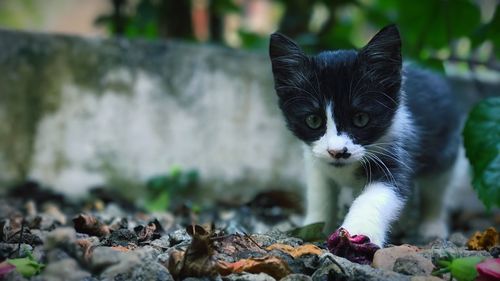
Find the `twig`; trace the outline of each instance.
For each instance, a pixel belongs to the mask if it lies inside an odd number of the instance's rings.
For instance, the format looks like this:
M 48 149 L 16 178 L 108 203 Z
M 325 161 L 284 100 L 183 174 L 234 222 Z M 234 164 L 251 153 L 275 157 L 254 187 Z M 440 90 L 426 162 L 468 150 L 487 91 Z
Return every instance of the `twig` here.
M 263 246 L 261 246 L 249 235 L 245 232 L 242 233 L 253 243 L 258 247 L 263 250 L 265 249 L 261 247 Z

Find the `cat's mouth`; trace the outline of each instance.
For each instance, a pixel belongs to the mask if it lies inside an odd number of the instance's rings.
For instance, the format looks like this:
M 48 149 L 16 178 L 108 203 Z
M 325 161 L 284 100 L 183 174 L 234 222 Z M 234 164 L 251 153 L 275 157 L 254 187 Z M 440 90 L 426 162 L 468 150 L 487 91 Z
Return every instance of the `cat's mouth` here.
M 348 162 L 342 161 L 335 161 L 333 162 L 329 162 L 330 165 L 336 167 L 343 167 L 348 165 L 352 163 Z

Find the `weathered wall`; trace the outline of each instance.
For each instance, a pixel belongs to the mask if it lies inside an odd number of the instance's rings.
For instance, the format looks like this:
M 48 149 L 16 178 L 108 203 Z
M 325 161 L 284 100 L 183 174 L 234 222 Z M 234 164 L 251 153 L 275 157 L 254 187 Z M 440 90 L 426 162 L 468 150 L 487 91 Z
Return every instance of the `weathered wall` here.
M 0 162 L 0 182 L 10 182 L 28 177 L 75 195 L 84 194 L 88 187 L 113 182 L 137 182 L 154 175 L 164 173 L 173 165 L 198 169 L 204 181 L 218 192 L 223 191 L 225 195 L 251 191 L 269 186 L 295 188 L 301 184 L 301 151 L 299 143 L 287 132 L 277 108 L 268 59 L 264 56 L 209 46 L 197 46 L 173 42 L 152 43 L 139 41 L 87 39 L 42 34 L 22 33 L 0 30 Z

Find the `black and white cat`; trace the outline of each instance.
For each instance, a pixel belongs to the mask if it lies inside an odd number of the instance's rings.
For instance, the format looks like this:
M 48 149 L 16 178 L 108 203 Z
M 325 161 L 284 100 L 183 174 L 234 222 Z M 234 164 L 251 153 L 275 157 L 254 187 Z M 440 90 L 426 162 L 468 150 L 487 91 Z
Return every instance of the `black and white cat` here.
M 443 203 L 447 187 L 456 172 L 467 175 L 467 163 L 461 145 L 460 134 L 465 114 L 458 106 L 446 80 L 438 75 L 402 64 L 400 35 L 396 25 L 390 25 L 378 32 L 367 45 L 358 51 L 352 50 L 325 51 L 313 56 L 307 56 L 292 40 L 278 33 L 271 34 L 270 51 L 276 91 L 288 127 L 304 144 L 305 163 L 307 179 L 306 223 L 325 221 L 328 233 L 342 227 L 352 234 L 367 236 L 375 244 L 380 247 L 384 245 L 391 223 L 398 218 L 414 185 L 418 185 L 422 197 L 420 233 L 428 237 L 442 237 L 447 235 L 446 212 Z M 347 194 L 352 191 L 356 196 L 342 223 L 337 224 L 339 194 Z

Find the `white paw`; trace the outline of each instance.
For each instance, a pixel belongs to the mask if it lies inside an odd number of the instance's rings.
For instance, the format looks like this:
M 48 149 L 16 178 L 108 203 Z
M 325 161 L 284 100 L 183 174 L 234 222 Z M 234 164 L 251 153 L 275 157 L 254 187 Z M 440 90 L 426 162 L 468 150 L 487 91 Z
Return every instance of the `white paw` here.
M 448 227 L 445 221 L 443 220 L 434 220 L 432 221 L 427 221 L 422 223 L 419 228 L 419 233 L 422 238 L 430 240 L 432 239 L 439 238 L 444 239 L 448 237 L 449 232 Z
M 380 247 L 383 247 L 385 240 L 385 233 L 381 228 L 372 226 L 373 227 L 369 227 L 369 225 L 363 225 L 365 226 L 357 225 L 343 225 L 342 227 L 346 229 L 349 233 L 351 236 L 358 235 L 362 235 L 367 236 L 370 240 L 370 242 Z

